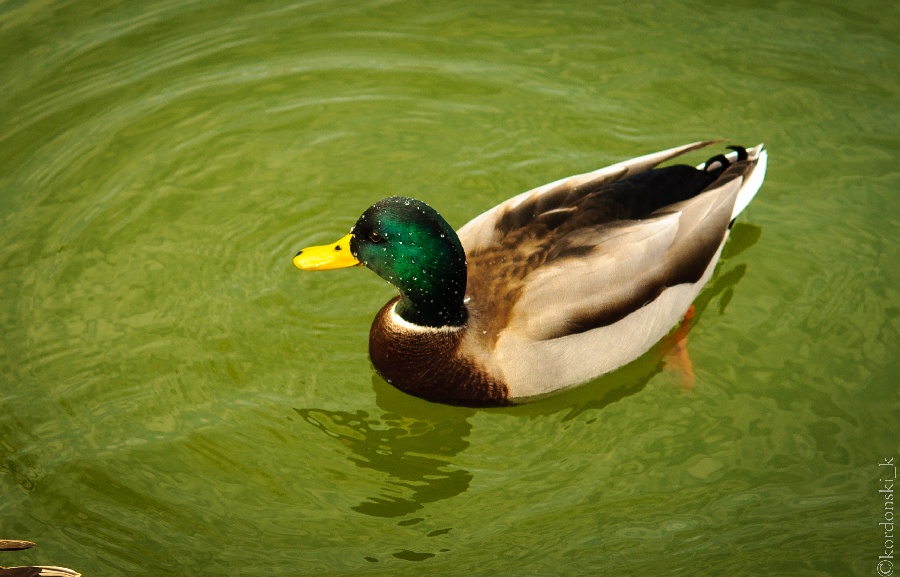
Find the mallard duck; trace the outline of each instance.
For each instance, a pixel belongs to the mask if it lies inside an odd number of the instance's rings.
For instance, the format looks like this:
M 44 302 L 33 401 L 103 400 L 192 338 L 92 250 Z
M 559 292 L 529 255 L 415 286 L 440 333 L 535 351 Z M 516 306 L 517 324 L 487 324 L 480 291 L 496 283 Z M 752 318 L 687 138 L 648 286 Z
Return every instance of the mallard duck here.
M 0 566 L 0 577 L 81 577 L 81 574 L 67 568 L 51 566 L 36 566 L 4 567 Z M 14 551 L 28 549 L 35 546 L 35 543 L 29 541 L 0 539 L 0 551 Z
M 456 232 L 433 208 L 418 200 L 396 196 L 380 200 L 364 211 L 349 233 L 334 244 L 303 249 L 292 260 L 299 269 L 314 271 L 364 265 L 395 286 L 401 294 L 389 301 L 374 318 L 369 337 L 370 359 L 378 373 L 389 383 L 406 392 L 431 401 L 468 406 L 498 406 L 525 401 L 584 382 L 622 366 L 642 355 L 677 325 L 711 275 L 735 218 L 748 204 L 763 182 L 768 156 L 762 145 L 749 149 L 735 146 L 698 166 L 674 165 L 657 169 L 657 165 L 715 142 L 693 143 L 629 160 L 595 171 L 565 178 L 513 197 L 475 218 Z

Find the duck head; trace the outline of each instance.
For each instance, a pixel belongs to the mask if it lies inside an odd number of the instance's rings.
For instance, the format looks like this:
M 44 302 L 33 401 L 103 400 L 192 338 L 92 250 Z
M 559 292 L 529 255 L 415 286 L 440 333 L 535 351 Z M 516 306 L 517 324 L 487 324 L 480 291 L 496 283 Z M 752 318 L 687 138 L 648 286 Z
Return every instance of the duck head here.
M 377 201 L 361 215 L 349 233 L 334 244 L 305 248 L 296 255 L 293 262 L 301 270 L 326 270 L 361 265 L 365 266 L 396 287 L 402 295 L 394 311 L 409 323 L 426 327 L 462 326 L 467 318 L 463 302 L 466 288 L 466 260 L 463 248 L 454 230 L 433 208 L 415 199 L 396 196 Z

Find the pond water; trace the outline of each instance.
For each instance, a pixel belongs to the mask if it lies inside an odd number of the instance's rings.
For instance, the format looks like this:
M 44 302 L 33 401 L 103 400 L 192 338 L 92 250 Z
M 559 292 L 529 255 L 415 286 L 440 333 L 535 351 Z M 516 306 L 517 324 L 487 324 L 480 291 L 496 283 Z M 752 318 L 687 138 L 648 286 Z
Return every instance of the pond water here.
M 898 209 L 900 10 L 872 2 L 484 2 L 68 1 L 0 2 L 0 538 L 32 539 L 37 549 L 3 555 L 0 564 L 61 564 L 92 575 L 873 575 L 884 551 L 884 459 L 899 458 Z M 299 247 L 337 240 L 372 201 L 393 194 L 420 197 L 457 226 L 512 195 L 551 180 L 706 137 L 749 145 L 765 142 L 770 152 L 768 180 L 736 225 L 716 274 L 699 298 L 688 345 L 697 379 L 692 391 L 652 352 L 615 373 L 546 400 L 510 409 L 474 410 L 434 405 L 397 392 L 375 374 L 366 357 L 369 323 L 394 289 L 366 269 L 302 274 L 290 262 Z

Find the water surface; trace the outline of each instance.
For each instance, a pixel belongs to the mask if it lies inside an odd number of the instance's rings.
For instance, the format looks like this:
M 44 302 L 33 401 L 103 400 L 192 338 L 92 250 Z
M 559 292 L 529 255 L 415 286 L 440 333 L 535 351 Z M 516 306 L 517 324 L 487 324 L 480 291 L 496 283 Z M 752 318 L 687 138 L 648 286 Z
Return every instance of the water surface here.
M 63 564 L 91 575 L 422 575 L 872 575 L 884 545 L 878 461 L 898 456 L 898 345 L 898 61 L 898 10 L 865 2 L 642 3 L 460 2 L 440 6 L 423 2 L 72 2 L 44 0 L 0 4 L 0 537 L 35 539 L 38 549 L 3 557 L 2 564 Z M 478 411 L 435 405 L 398 393 L 373 373 L 366 351 L 369 322 L 394 289 L 364 269 L 304 275 L 289 260 L 300 247 L 338 239 L 372 201 L 393 194 L 415 196 L 436 207 L 455 227 L 514 194 L 554 179 L 706 137 L 750 145 L 764 141 L 771 152 L 768 177 L 758 197 L 738 221 L 715 276 L 701 296 L 688 347 L 698 382 L 689 392 L 653 352 L 610 376 L 538 403 L 511 409 Z

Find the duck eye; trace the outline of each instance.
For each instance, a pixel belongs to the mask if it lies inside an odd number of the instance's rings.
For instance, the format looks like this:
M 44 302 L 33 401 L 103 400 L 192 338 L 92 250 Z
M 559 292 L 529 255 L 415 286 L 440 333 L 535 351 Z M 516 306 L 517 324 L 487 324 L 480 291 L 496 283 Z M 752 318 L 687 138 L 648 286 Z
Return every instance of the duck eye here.
M 371 242 L 375 243 L 379 243 L 383 241 L 385 239 L 378 232 L 374 231 L 373 231 L 369 233 L 368 237 Z

